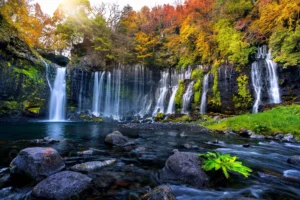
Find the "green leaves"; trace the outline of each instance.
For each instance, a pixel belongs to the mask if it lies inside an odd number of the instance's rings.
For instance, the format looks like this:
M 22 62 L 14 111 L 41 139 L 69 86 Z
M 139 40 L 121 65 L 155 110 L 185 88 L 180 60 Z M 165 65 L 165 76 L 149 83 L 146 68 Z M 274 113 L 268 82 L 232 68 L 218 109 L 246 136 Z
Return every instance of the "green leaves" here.
M 221 169 L 223 173 L 227 179 L 230 177 L 229 172 L 232 171 L 242 174 L 246 178 L 251 174 L 249 173 L 253 171 L 251 169 L 245 166 L 243 166 L 242 162 L 236 160 L 239 158 L 235 156 L 231 156 L 230 154 L 222 154 L 219 152 L 208 152 L 205 154 L 198 154 L 203 160 L 203 164 L 202 168 L 206 171 L 210 171 L 213 170 L 217 171 Z

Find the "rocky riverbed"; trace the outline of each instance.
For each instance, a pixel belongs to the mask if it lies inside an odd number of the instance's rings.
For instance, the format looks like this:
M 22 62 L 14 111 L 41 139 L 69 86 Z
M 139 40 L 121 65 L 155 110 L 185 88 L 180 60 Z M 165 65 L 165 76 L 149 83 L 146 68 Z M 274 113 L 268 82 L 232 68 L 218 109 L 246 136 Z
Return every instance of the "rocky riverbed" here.
M 239 137 L 234 134 L 225 134 L 213 133 L 197 126 L 163 124 L 165 125 L 155 124 L 150 125 L 131 124 L 67 123 L 42 123 L 9 124 L 0 125 L 0 199 L 131 199 L 170 199 L 239 199 L 245 198 L 256 199 L 300 199 L 300 187 L 299 144 L 274 139 L 250 138 Z M 245 165 L 251 167 L 254 171 L 248 179 L 236 174 L 231 174 L 231 179 L 227 180 L 220 174 L 205 173 L 201 168 L 201 162 L 196 154 L 214 150 L 238 156 Z

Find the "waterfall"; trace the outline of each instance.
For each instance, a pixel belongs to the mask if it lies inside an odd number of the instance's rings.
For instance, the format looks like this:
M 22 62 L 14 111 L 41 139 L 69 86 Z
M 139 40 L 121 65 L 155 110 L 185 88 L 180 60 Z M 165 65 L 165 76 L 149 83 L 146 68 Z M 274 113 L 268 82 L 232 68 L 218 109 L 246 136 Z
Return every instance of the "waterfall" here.
M 66 100 L 66 68 L 57 68 L 57 72 L 56 77 L 54 82 L 54 86 L 51 92 L 50 107 L 49 121 L 63 121 L 65 120 Z
M 270 87 L 269 89 L 270 103 L 274 103 L 277 104 L 281 102 L 279 88 L 277 73 L 277 64 L 272 61 L 271 58 L 271 50 L 269 50 L 269 53 L 268 53 L 266 58 L 267 68 L 269 83 L 270 84 L 269 87 Z
M 83 104 L 83 99 L 82 101 L 83 93 L 83 81 L 84 73 L 85 72 L 81 71 L 81 74 L 80 87 L 78 101 L 78 113 L 81 113 Z
M 121 81 L 122 73 L 121 69 L 117 69 L 112 73 L 115 75 L 114 82 L 115 83 L 114 90 L 114 96 L 111 107 L 115 108 L 113 110 L 113 111 L 112 115 L 115 120 L 120 120 L 120 115 L 119 110 L 120 112 L 120 106 L 121 86 Z
M 94 77 L 94 81 L 93 96 L 92 113 L 94 115 L 98 117 L 99 115 L 99 95 L 100 97 L 99 92 L 99 72 L 95 72 Z
M 167 113 L 168 114 L 174 114 L 175 112 L 175 99 L 176 93 L 178 89 L 178 85 L 176 85 L 176 86 L 172 88 L 172 95 L 171 95 L 167 110 L 166 114 Z
M 194 82 L 192 81 L 188 86 L 188 87 L 184 95 L 183 96 L 183 100 L 182 109 L 181 113 L 184 114 L 188 114 L 188 110 L 190 102 L 191 102 L 191 98 L 193 94 L 193 88 Z
M 52 87 L 50 83 L 49 76 L 49 66 L 47 62 L 45 62 L 42 58 L 42 62 L 45 64 L 46 70 L 46 78 L 48 85 L 50 89 L 50 91 L 52 91 Z
M 262 83 L 261 70 L 260 70 L 257 62 L 253 62 L 251 68 L 251 73 L 252 83 L 255 93 L 255 102 L 253 106 L 253 113 L 257 113 L 258 111 L 259 106 L 261 101 L 261 97 Z
M 106 117 L 110 117 L 111 115 L 111 72 L 108 72 L 107 75 L 106 89 L 105 102 L 104 116 Z
M 167 84 L 168 76 L 169 76 L 168 72 L 162 72 L 162 77 L 159 83 L 159 87 L 157 91 L 157 95 L 158 97 L 155 108 L 153 112 L 153 116 L 160 112 L 160 113 L 164 113 L 165 104 L 165 100 L 168 92 L 168 82 Z
M 209 83 L 209 74 L 206 74 L 204 77 L 202 91 L 201 101 L 200 110 L 200 114 L 204 114 L 206 113 L 207 101 L 207 95 Z
M 94 77 L 93 97 L 92 110 L 92 114 L 99 118 L 100 115 L 102 102 L 102 98 L 103 88 L 104 78 L 105 72 L 95 72 Z

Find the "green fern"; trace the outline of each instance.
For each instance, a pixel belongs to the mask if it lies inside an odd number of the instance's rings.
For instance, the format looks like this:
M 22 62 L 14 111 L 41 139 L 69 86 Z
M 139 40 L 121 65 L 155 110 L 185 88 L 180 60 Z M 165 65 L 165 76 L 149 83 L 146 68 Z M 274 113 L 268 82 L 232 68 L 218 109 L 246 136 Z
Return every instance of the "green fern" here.
M 236 160 L 239 158 L 235 156 L 231 156 L 230 154 L 222 154 L 218 152 L 208 152 L 205 154 L 198 154 L 202 159 L 203 157 L 203 164 L 202 168 L 206 171 L 210 171 L 213 170 L 217 171 L 221 169 L 223 173 L 228 180 L 229 176 L 229 171 L 234 171 L 241 174 L 247 178 L 250 174 L 252 171 L 251 169 L 245 166 L 243 166 L 242 162 Z

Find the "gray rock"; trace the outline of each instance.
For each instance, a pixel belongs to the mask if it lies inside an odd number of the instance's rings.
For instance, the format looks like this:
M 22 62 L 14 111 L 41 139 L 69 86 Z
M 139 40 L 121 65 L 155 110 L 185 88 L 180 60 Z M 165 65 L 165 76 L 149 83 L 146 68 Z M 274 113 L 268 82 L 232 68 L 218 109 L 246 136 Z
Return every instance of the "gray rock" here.
M 217 121 L 221 120 L 221 117 L 220 116 L 216 116 L 212 119 L 215 121 Z
M 187 184 L 196 188 L 201 188 L 206 185 L 208 184 L 209 179 L 205 172 L 201 169 L 201 162 L 197 154 L 193 153 L 186 152 L 182 152 L 174 151 L 174 155 L 170 156 L 167 160 L 163 169 L 159 171 L 159 176 L 162 182 L 178 184 Z
M 200 147 L 197 145 L 192 141 L 184 144 L 183 143 L 183 147 L 187 149 L 196 149 Z
M 112 145 L 117 146 L 124 146 L 128 145 L 129 140 L 128 137 L 124 136 L 119 132 L 118 131 L 114 131 L 114 132 L 107 135 L 105 139 L 105 142 Z
M 281 140 L 284 136 L 282 134 L 278 133 L 277 135 L 276 133 L 275 139 L 277 140 Z
M 172 190 L 169 186 L 165 185 L 162 185 L 155 188 L 146 194 L 142 196 L 142 200 L 176 200 L 176 197 L 174 195 Z
M 255 139 L 265 139 L 265 136 L 261 135 L 252 134 L 251 133 L 250 138 Z
M 98 170 L 104 167 L 112 165 L 116 163 L 116 160 L 114 159 L 110 160 L 102 161 L 95 161 L 83 163 L 74 165 L 75 166 L 71 167 L 71 170 L 81 172 L 93 172 Z
M 35 186 L 32 191 L 32 196 L 37 197 L 35 198 L 49 199 L 53 199 L 66 200 L 73 196 L 77 196 L 79 195 L 90 186 L 92 179 L 80 173 L 68 171 L 64 171 L 50 176 L 46 179 L 42 181 Z
M 298 155 L 294 155 L 296 156 L 290 156 L 292 157 L 288 158 L 287 162 L 294 165 L 299 165 L 300 167 L 300 156 Z
M 11 175 L 16 176 L 27 176 L 31 178 L 36 181 L 40 181 L 49 176 L 62 170 L 65 166 L 64 162 L 62 158 L 55 149 L 51 148 L 46 148 L 36 147 L 34 148 L 27 148 L 20 151 L 16 158 L 11 162 L 10 167 L 10 171 Z
M 297 141 L 295 140 L 293 135 L 290 133 L 286 134 L 281 140 L 283 142 L 288 142 L 293 143 Z
M 252 131 L 249 132 L 247 129 L 243 128 L 240 130 L 240 134 L 239 135 L 243 137 L 250 137 L 252 133 Z

